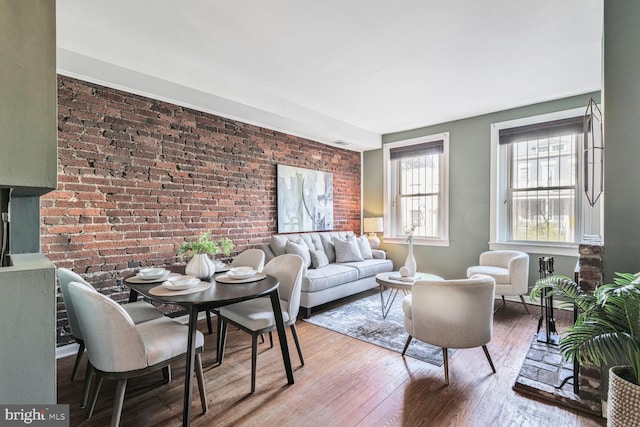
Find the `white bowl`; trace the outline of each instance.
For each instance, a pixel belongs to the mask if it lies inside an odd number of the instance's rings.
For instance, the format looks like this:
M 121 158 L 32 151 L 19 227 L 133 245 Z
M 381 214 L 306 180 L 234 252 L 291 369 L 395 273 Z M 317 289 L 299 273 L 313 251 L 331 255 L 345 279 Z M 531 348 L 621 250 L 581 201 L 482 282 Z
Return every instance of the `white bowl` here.
M 139 271 L 140 275 L 145 276 L 155 276 L 164 274 L 167 270 L 163 268 L 153 267 L 147 267 L 149 268 L 144 268 Z
M 249 278 L 255 275 L 258 272 L 251 267 L 246 267 L 236 267 L 232 268 L 227 272 L 227 276 L 233 279 L 242 279 Z
M 191 288 L 199 284 L 201 280 L 193 276 L 180 276 L 178 277 L 171 277 L 161 285 L 167 289 L 172 290 L 183 290 Z
M 170 270 L 158 269 L 162 271 L 161 272 L 157 274 L 143 274 L 142 272 L 138 272 L 136 275 L 139 279 L 144 280 L 157 280 L 162 279 L 170 275 Z

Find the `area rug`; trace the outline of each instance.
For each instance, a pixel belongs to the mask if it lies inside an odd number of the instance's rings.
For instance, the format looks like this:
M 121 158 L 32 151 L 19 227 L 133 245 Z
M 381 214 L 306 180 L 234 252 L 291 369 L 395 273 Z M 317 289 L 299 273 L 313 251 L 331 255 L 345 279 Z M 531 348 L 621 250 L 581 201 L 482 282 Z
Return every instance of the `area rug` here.
M 404 295 L 400 292 L 395 299 L 385 320 L 382 316 L 380 294 L 376 293 L 314 315 L 304 321 L 396 352 L 401 353 L 408 336 L 403 324 L 402 299 Z M 443 365 L 442 349 L 413 339 L 405 355 L 438 366 Z M 391 290 L 386 290 L 384 294 L 385 299 L 389 297 Z M 453 350 L 449 350 L 449 356 L 453 355 Z

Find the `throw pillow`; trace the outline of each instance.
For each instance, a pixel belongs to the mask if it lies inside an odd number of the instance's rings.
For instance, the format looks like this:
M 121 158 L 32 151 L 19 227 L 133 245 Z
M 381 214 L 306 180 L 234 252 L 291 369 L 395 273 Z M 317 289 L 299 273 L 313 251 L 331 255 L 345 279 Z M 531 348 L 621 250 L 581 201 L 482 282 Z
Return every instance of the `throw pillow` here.
M 361 255 L 364 259 L 372 259 L 373 257 L 370 244 L 369 243 L 368 238 L 365 234 L 356 239 L 358 240 L 357 241 L 358 245 Z
M 336 255 L 336 262 L 340 263 L 347 262 L 363 261 L 364 260 L 360 252 L 358 244 L 355 236 L 350 236 L 345 240 L 338 238 L 334 239 L 334 244 Z
M 313 251 L 310 251 L 311 263 L 311 267 L 315 269 L 318 269 L 328 265 L 329 261 L 327 256 L 323 250 L 317 250 Z
M 330 263 L 335 262 L 336 262 L 336 257 L 335 248 L 331 237 L 329 236 L 321 235 L 321 242 L 328 259 Z
M 308 247 L 302 240 L 298 240 L 297 242 L 287 241 L 286 246 L 286 254 L 295 254 L 300 256 L 303 258 L 303 262 L 306 267 L 309 267 L 311 264 L 311 260 L 310 253 Z

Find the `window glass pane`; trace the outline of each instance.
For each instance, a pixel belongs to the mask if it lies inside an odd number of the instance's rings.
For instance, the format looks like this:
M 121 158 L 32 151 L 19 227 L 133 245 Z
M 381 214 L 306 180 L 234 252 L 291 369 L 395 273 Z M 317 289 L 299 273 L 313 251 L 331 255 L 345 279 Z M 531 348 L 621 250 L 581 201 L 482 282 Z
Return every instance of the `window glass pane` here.
M 578 135 L 565 135 L 525 141 L 509 144 L 511 168 L 509 190 L 510 240 L 556 242 L 575 242 L 577 178 L 577 154 L 576 150 Z
M 415 236 L 434 237 L 439 236 L 439 227 L 440 157 L 440 153 L 393 160 L 399 163 L 399 188 L 400 192 L 398 196 L 399 206 L 399 215 L 397 225 L 399 230 L 405 231 L 413 227 Z

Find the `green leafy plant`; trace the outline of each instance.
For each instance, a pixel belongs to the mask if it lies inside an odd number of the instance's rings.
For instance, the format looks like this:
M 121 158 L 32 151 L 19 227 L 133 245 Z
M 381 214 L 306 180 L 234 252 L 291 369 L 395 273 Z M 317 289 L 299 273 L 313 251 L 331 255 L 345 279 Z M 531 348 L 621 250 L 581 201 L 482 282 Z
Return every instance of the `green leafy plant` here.
M 560 350 L 568 358 L 573 359 L 577 358 L 581 363 L 590 362 L 598 366 L 617 363 L 625 359 L 631 366 L 633 377 L 629 380 L 640 386 L 640 274 L 616 273 L 613 284 L 601 285 L 591 294 L 586 293 L 573 280 L 563 276 L 550 276 L 538 280 L 531 293 L 531 298 L 539 298 L 544 288 L 550 288 L 550 294 L 564 296 L 579 309 L 579 314 L 575 324 L 564 333 L 560 341 Z
M 228 238 L 221 238 L 219 242 L 218 243 L 222 253 L 225 257 L 229 257 L 231 252 L 231 251 L 235 246 L 232 240 Z
M 212 234 L 208 232 L 202 234 L 194 241 L 186 242 L 181 245 L 178 251 L 178 254 L 181 259 L 185 254 L 189 255 L 198 254 L 208 254 L 214 256 L 219 253 L 221 249 L 218 245 L 212 238 Z

